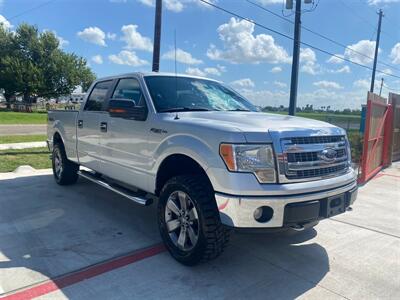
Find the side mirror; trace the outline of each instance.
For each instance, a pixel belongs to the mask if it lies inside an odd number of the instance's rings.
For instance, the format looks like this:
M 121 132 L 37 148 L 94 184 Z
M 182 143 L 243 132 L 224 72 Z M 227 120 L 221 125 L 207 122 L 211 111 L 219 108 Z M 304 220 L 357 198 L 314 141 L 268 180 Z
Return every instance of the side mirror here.
M 143 106 L 137 106 L 135 102 L 135 101 L 128 99 L 119 99 L 117 100 L 110 100 L 109 102 L 109 106 L 108 111 L 111 117 L 120 118 L 130 119 L 142 121 L 146 120 L 147 116 L 147 108 Z

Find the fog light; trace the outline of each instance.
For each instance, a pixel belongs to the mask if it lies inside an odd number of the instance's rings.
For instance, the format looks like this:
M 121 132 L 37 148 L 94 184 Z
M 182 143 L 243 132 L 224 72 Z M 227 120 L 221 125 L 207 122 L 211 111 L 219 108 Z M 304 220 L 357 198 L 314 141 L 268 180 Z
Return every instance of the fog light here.
M 274 212 L 272 208 L 268 206 L 264 206 L 257 208 L 254 212 L 254 217 L 257 222 L 264 223 L 269 221 L 272 219 L 273 215 Z

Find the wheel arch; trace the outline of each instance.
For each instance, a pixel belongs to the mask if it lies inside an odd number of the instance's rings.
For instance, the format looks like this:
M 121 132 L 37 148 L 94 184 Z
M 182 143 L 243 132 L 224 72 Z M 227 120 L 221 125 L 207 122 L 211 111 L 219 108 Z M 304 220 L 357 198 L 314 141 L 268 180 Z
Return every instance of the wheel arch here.
M 207 174 L 205 169 L 196 160 L 189 156 L 184 154 L 172 154 L 164 158 L 159 167 L 156 175 L 155 188 L 155 194 L 159 195 L 164 185 L 170 178 L 181 175 L 199 175 L 204 177 L 212 188 L 212 184 Z

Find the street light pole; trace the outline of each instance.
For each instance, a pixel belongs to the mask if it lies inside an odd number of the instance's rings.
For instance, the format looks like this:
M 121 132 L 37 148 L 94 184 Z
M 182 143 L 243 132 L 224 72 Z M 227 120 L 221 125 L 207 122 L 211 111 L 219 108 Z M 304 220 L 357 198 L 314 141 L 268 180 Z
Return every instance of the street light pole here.
M 289 111 L 289 115 L 295 115 L 296 111 L 297 98 L 298 82 L 299 63 L 300 49 L 301 22 L 301 4 L 302 0 L 296 0 L 295 19 L 294 37 L 293 52 L 292 68 L 291 79 L 290 96 Z
M 375 81 L 376 67 L 377 63 L 379 46 L 381 29 L 381 25 L 383 14 L 383 12 L 381 8 L 379 11 L 379 17 L 377 34 L 374 59 L 373 65 L 373 69 L 372 74 L 370 92 L 373 93 L 374 91 Z
M 156 0 L 155 14 L 154 33 L 153 57 L 152 71 L 155 72 L 159 72 L 160 64 L 160 54 L 161 38 L 161 34 L 162 12 L 162 0 Z

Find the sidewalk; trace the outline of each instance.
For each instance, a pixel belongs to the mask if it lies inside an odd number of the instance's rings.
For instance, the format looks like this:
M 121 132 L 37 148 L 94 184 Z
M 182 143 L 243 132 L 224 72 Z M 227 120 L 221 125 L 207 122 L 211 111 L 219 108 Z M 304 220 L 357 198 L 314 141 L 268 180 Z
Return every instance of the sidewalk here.
M 45 147 L 47 146 L 46 142 L 24 142 L 22 143 L 16 143 L 4 144 L 0 144 L 0 150 L 12 150 L 21 149 L 36 148 Z

